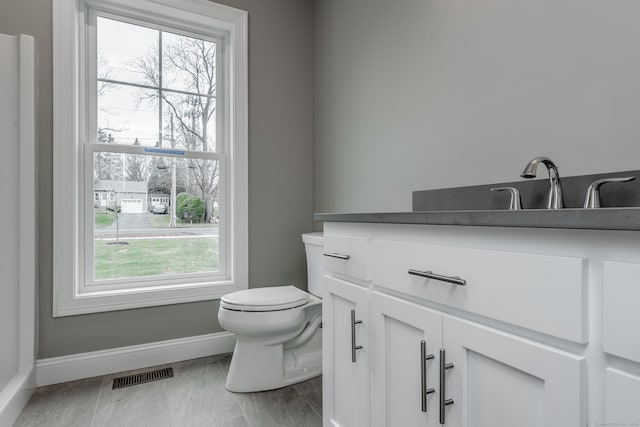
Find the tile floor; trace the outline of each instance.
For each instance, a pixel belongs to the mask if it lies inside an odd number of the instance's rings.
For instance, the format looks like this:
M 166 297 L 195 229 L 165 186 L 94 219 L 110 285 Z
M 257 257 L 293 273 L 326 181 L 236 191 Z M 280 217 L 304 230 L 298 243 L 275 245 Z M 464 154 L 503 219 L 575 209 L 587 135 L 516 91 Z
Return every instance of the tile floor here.
M 161 367 L 173 367 L 175 377 L 116 390 L 111 389 L 114 377 L 149 370 L 147 369 L 93 378 L 38 388 L 16 422 L 14 427 L 175 427 L 318 427 L 322 425 L 321 377 L 281 389 L 267 392 L 238 394 L 229 392 L 223 388 L 231 355 L 221 355 L 166 365 Z

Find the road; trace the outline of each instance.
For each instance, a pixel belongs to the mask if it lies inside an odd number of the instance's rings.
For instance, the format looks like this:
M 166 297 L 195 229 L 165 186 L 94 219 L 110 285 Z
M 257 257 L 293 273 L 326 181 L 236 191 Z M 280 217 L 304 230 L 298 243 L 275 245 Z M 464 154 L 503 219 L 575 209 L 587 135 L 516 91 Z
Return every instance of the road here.
M 170 236 L 203 236 L 218 237 L 218 225 L 211 224 L 210 226 L 196 225 L 198 226 L 181 225 L 179 219 L 177 228 L 159 227 L 151 227 L 149 220 L 155 216 L 151 213 L 121 213 L 118 217 L 118 221 L 107 227 L 95 229 L 95 238 L 115 238 L 117 230 L 120 238 L 134 237 L 159 236 L 165 237 Z

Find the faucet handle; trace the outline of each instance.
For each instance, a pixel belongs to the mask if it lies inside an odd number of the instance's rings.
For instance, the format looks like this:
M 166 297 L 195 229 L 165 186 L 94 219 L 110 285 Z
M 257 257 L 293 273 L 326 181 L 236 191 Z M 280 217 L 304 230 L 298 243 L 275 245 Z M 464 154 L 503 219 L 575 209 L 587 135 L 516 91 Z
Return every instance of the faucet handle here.
M 513 187 L 496 187 L 491 189 L 491 191 L 509 191 L 511 198 L 510 196 L 509 210 L 521 210 L 522 206 L 520 194 L 519 190 Z
M 606 183 L 623 182 L 633 181 L 635 178 L 635 176 L 631 176 L 629 177 L 620 177 L 606 178 L 594 181 L 588 188 L 587 191 L 584 204 L 584 208 L 600 208 L 600 187 Z

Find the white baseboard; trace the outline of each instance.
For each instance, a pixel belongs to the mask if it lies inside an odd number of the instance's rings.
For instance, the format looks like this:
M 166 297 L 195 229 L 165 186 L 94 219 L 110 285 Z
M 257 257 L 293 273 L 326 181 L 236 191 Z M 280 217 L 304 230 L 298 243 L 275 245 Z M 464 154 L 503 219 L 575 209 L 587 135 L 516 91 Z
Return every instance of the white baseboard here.
M 34 384 L 35 369 L 32 366 L 31 368 L 20 371 L 0 390 L 0 426 L 11 426 L 18 417 L 32 395 Z
M 36 376 L 37 386 L 42 386 L 98 376 L 203 357 L 232 352 L 235 345 L 235 335 L 228 332 L 216 333 L 112 349 L 44 359 L 38 359 L 36 366 Z

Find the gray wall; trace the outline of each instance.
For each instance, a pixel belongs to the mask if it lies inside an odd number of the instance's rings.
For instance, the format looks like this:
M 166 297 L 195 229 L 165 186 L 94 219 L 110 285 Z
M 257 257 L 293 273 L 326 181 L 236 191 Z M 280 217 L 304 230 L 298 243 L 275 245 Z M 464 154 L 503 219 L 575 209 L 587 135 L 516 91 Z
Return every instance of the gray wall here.
M 249 234 L 249 273 L 251 286 L 259 286 L 294 283 L 306 286 L 306 266 L 300 234 L 312 229 L 312 177 L 313 3 L 309 0 L 223 0 L 219 2 L 249 11 Z M 58 318 L 52 318 L 52 166 L 52 65 L 51 0 L 5 0 L 0 3 L 0 33 L 33 35 L 37 40 L 39 52 L 39 138 L 37 146 L 38 159 L 39 211 L 39 358 L 44 358 L 209 333 L 221 330 L 217 320 L 217 301 L 212 301 Z
M 403 211 L 411 209 L 411 190 L 516 181 L 528 160 L 537 155 L 548 155 L 558 164 L 561 176 L 636 169 L 640 162 L 640 57 L 638 53 L 640 2 L 588 0 L 487 0 L 317 0 L 316 5 L 316 97 L 314 149 L 314 210 L 328 212 L 353 211 Z

